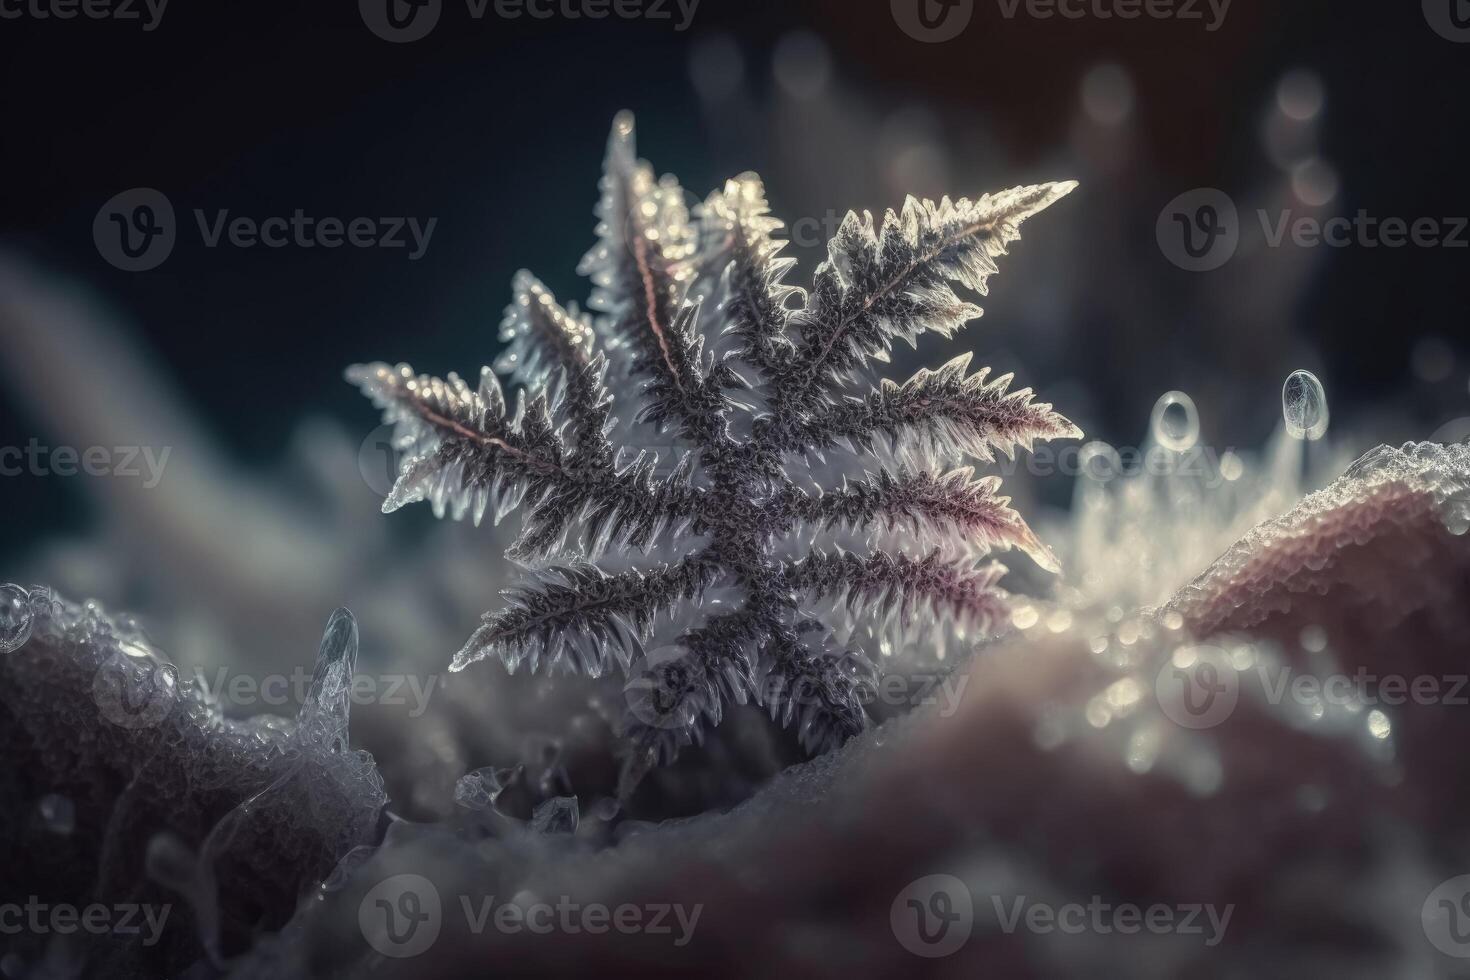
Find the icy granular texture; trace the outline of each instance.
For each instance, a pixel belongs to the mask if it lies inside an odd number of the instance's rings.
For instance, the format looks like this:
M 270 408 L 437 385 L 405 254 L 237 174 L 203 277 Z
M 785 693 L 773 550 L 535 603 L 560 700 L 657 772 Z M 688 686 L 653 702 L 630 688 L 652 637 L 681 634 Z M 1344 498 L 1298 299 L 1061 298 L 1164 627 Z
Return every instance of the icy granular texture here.
M 1337 487 L 1253 534 L 1202 579 L 1229 583 L 1258 559 L 1257 593 L 1292 601 L 1251 606 L 1257 627 L 1208 637 L 1240 672 L 1229 709 L 1195 729 L 1180 723 L 1161 690 L 1200 638 L 1175 608 L 1113 620 L 1100 610 L 1050 609 L 974 662 L 934 703 L 859 736 L 836 752 L 788 770 L 734 811 L 624 829 L 616 846 L 599 848 L 567 835 L 514 835 L 469 842 L 430 828 L 396 834 L 324 901 L 305 907 L 293 926 L 313 941 L 266 951 L 242 965 L 240 977 L 322 976 L 327 958 L 387 977 L 477 977 L 488 963 L 513 963 L 521 976 L 655 975 L 698 970 L 724 975 L 867 977 L 929 975 L 1022 978 L 1331 977 L 1349 980 L 1456 975 L 1425 934 L 1420 913 L 1442 883 L 1470 869 L 1470 760 L 1460 748 L 1470 737 L 1470 711 L 1451 705 L 1362 705 L 1318 713 L 1303 699 L 1277 702 L 1257 662 L 1310 666 L 1297 638 L 1306 615 L 1326 639 L 1306 643 L 1329 670 L 1464 674 L 1470 605 L 1470 539 L 1447 532 L 1440 503 L 1460 498 L 1464 452 L 1419 446 L 1366 462 Z M 672 936 L 446 930 L 420 957 L 381 958 L 355 933 L 361 898 L 383 881 L 408 872 L 431 880 L 441 896 L 495 894 L 527 901 L 679 904 L 702 911 L 689 943 L 676 946 Z M 972 899 L 971 932 L 959 948 L 942 960 L 922 960 L 900 938 L 907 888 L 934 873 L 953 876 Z M 1172 932 L 1002 928 L 1019 903 L 1056 910 L 1161 906 L 1193 924 Z M 1290 591 L 1318 550 L 1326 550 L 1318 594 Z M 1339 543 L 1338 527 L 1361 527 L 1365 544 Z M 1215 936 L 1205 907 L 1229 919 Z M 1394 566 L 1394 576 L 1363 575 L 1371 566 Z M 1390 605 L 1404 614 L 1390 627 L 1381 614 Z
M 1470 525 L 1470 446 L 1409 443 L 1399 449 L 1380 447 L 1362 457 L 1334 484 L 1305 498 L 1289 513 L 1257 526 L 1165 607 L 1182 615 L 1196 634 L 1206 635 L 1222 628 L 1242 629 L 1255 626 L 1274 613 L 1285 612 L 1337 587 L 1360 596 L 1373 615 L 1389 626 L 1418 608 L 1435 603 L 1454 582 L 1427 569 Z M 1374 547 L 1380 538 L 1393 538 L 1393 548 Z
M 5 936 L 7 951 L 22 970 L 35 971 L 40 961 L 68 963 L 88 976 L 169 976 L 208 954 L 221 958 L 240 953 L 257 932 L 278 928 L 289 918 L 300 895 L 321 880 L 352 847 L 372 841 L 385 797 L 372 757 L 346 748 L 349 682 L 356 656 L 356 628 L 349 613 L 338 611 L 328 628 L 313 687 L 298 723 L 276 717 L 233 722 L 159 654 L 130 620 L 109 618 L 97 604 L 73 605 L 36 588 L 26 592 L 32 618 L 28 640 L 0 660 L 0 798 L 19 803 L 0 810 L 0 859 L 7 895 L 36 896 L 45 903 L 132 902 L 171 906 L 163 942 L 147 947 L 140 936 L 29 935 Z

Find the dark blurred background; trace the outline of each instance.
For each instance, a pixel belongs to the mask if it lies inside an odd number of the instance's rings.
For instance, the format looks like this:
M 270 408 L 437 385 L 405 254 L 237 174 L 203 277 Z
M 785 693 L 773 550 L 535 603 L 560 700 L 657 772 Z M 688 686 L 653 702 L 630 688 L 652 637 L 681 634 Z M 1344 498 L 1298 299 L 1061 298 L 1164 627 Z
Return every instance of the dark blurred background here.
M 1470 47 L 1437 34 L 1419 4 L 1235 0 L 1217 31 L 1204 20 L 1005 17 L 998 0 L 976 0 L 971 21 L 957 39 L 927 44 L 905 34 L 887 0 L 701 0 L 686 31 L 671 0 L 668 19 L 535 19 L 471 18 L 463 0 L 449 0 L 429 37 L 396 45 L 374 36 L 349 0 L 290 4 L 173 1 L 153 31 L 139 21 L 38 19 L 11 0 L 1 24 L 0 246 L 94 293 L 129 326 L 129 341 L 157 364 L 228 452 L 246 465 L 273 465 L 300 417 L 323 412 L 366 434 L 376 420 L 340 375 L 348 362 L 405 359 L 423 371 L 471 374 L 494 357 L 496 329 L 515 269 L 531 268 L 565 300 L 586 295 L 574 265 L 591 241 L 598 163 L 614 112 L 637 112 L 641 152 L 699 196 L 741 170 L 761 172 L 778 215 L 802 224 L 803 283 L 844 209 L 898 206 L 904 193 L 972 195 L 1035 179 L 1080 178 L 1081 191 L 1033 222 L 996 279 L 985 317 L 950 345 L 932 344 L 894 373 L 967 349 L 1034 386 L 1096 437 L 1122 444 L 1141 438 L 1155 398 L 1176 387 L 1196 397 L 1208 439 L 1219 445 L 1260 445 L 1279 418 L 1281 380 L 1295 367 L 1313 368 L 1326 384 L 1336 426 L 1376 439 L 1422 438 L 1470 410 L 1466 248 L 1264 248 L 1254 212 L 1447 219 L 1470 214 L 1464 154 Z M 406 249 L 205 248 L 193 209 L 247 216 L 438 218 L 424 257 L 410 262 Z M 130 274 L 107 264 L 93 243 L 93 218 L 111 196 L 137 186 L 162 190 L 178 211 L 179 244 L 158 269 Z M 1165 204 L 1199 186 L 1224 189 L 1241 209 L 1240 253 L 1223 269 L 1197 274 L 1172 265 L 1154 237 Z M 86 527 L 88 492 L 79 480 L 0 478 L 0 561 L 14 557 L 45 536 Z M 47 438 L 36 406 L 0 388 L 0 446 Z M 47 398 L 72 398 L 63 382 Z

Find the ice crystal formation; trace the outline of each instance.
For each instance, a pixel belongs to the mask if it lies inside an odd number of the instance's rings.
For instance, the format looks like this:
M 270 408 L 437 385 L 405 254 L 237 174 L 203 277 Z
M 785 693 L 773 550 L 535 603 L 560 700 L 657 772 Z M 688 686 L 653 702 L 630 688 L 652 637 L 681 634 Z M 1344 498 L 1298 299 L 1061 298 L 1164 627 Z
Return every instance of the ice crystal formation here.
M 1056 560 L 1000 493 L 997 477 L 976 478 L 964 459 L 985 463 L 1043 440 L 1082 434 L 1028 389 L 1009 391 L 1012 377 L 970 371 L 968 354 L 903 381 L 871 384 L 872 362 L 886 362 L 893 343 L 934 333 L 947 338 L 982 311 L 956 294 L 955 284 L 980 294 L 1022 222 L 1072 190 L 1072 182 L 1021 187 L 975 200 L 908 201 L 876 226 L 870 213 L 846 215 L 809 292 L 785 282 L 792 267 L 756 175 L 737 176 L 691 211 L 673 177 L 659 178 L 634 152 L 632 118 L 615 119 L 601 185 L 596 243 L 578 269 L 593 282 L 589 314 L 561 304 L 530 273 L 520 272 L 501 331 L 506 350 L 474 387 L 451 372 L 443 379 L 382 363 L 352 367 L 347 374 L 394 423 L 404 462 L 383 510 L 427 499 L 438 516 L 500 518 L 520 506 L 525 518 L 509 556 L 535 569 L 533 582 L 509 595 L 509 608 L 489 613 L 453 661 L 453 670 L 494 654 L 508 666 L 603 675 L 615 663 L 629 675 L 626 728 L 635 767 L 665 760 L 721 717 L 725 701 L 761 703 L 813 753 L 835 746 L 866 726 L 862 695 L 876 668 L 844 635 L 860 617 L 874 617 L 884 630 L 984 634 L 1009 613 L 999 565 L 984 556 L 1015 547 L 1054 572 Z M 669 648 L 646 652 L 657 618 L 684 612 L 690 625 Z M 511 412 L 497 372 L 519 387 Z M 643 567 L 612 568 L 621 554 L 644 557 Z M 827 622 L 816 609 L 835 602 Z
M 110 618 L 97 603 L 78 605 L 57 598 L 48 589 L 0 585 L 0 746 L 7 763 L 0 771 L 0 799 L 36 803 L 0 810 L 0 856 L 8 897 L 33 895 L 50 902 L 143 902 L 172 909 L 161 936 L 120 932 L 103 935 L 26 933 L 8 938 L 6 976 L 176 976 L 206 957 L 218 965 L 249 947 L 259 933 L 285 924 L 297 901 L 354 848 L 373 843 L 386 798 L 381 777 L 369 753 L 347 749 L 350 689 L 357 653 L 357 624 L 344 609 L 333 615 L 323 638 L 311 688 L 295 723 L 272 715 L 232 721 L 198 685 L 184 681 L 128 617 Z

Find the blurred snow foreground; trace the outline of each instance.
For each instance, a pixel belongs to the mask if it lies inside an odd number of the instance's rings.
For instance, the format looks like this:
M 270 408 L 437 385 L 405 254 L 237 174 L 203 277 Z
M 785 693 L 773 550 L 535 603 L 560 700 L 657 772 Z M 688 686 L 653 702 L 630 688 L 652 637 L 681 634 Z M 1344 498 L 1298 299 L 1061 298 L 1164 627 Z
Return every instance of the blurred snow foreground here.
M 790 768 L 736 809 L 658 825 L 579 818 L 575 800 L 546 800 L 527 821 L 506 813 L 502 773 L 478 771 L 462 782 L 456 816 L 433 824 L 383 817 L 382 781 L 368 756 L 345 746 L 356 625 L 344 611 L 332 616 L 299 720 L 227 721 L 123 619 L 11 585 L 0 603 L 0 744 L 6 749 L 0 841 L 8 891 L 57 903 L 167 902 L 176 908 L 156 946 L 128 936 L 52 935 L 9 945 L 19 975 L 174 975 L 299 976 L 353 974 L 470 977 L 498 965 L 522 975 L 723 966 L 727 972 L 891 975 L 936 961 L 998 976 L 1430 976 L 1446 962 L 1431 921 L 1435 886 L 1470 870 L 1464 813 L 1470 777 L 1457 746 L 1470 731 L 1470 713 L 1449 695 L 1406 701 L 1358 684 L 1347 698 L 1280 693 L 1276 676 L 1461 677 L 1470 620 L 1470 448 L 1413 444 L 1370 452 L 1337 481 L 1253 530 L 1164 604 L 1119 615 L 1094 603 L 1040 604 L 969 669 L 968 697 L 882 724 L 828 757 Z M 1102 928 L 1047 931 L 1009 916 L 1016 904 L 1211 908 L 1218 931 L 1136 935 Z M 931 874 L 949 874 L 969 898 L 955 960 L 927 961 L 905 929 L 906 887 Z M 582 928 L 581 909 L 643 909 L 641 929 Z M 552 906 L 551 935 L 501 911 Z M 1193 670 L 1210 700 L 1174 681 Z

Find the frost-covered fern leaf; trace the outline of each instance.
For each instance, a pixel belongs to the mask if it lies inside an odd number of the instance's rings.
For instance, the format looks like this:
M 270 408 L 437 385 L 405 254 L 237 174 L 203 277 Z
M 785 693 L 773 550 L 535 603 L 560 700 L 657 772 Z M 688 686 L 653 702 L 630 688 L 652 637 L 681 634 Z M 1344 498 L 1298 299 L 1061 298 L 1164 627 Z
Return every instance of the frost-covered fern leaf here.
M 508 666 L 602 674 L 616 664 L 628 675 L 630 770 L 634 776 L 718 723 L 727 701 L 760 703 L 816 753 L 838 744 L 866 726 L 865 702 L 877 675 L 872 659 L 836 640 L 868 617 L 876 635 L 927 636 L 948 628 L 982 636 L 1009 615 L 1001 567 L 984 556 L 1017 547 L 1050 571 L 1056 560 L 1000 493 L 998 477 L 976 477 L 967 464 L 1081 432 L 1026 389 L 1010 391 L 1011 378 L 969 371 L 969 356 L 872 389 L 864 368 L 927 331 L 947 337 L 981 312 L 954 289 L 981 294 L 1022 221 L 1072 190 L 1072 182 L 1020 188 L 975 200 L 909 201 L 876 226 L 870 215 L 847 215 L 809 294 L 785 281 L 793 268 L 757 176 L 736 177 L 691 212 L 678 184 L 635 157 L 631 116 L 615 120 L 602 182 L 597 242 L 579 267 L 593 281 L 589 315 L 559 304 L 530 273 L 519 273 L 501 331 L 506 350 L 474 389 L 452 373 L 442 380 L 385 364 L 352 367 L 347 374 L 394 422 L 405 457 L 384 511 L 423 499 L 457 519 L 522 510 L 524 520 L 510 555 L 534 569 L 503 610 L 491 612 L 452 662 L 456 671 L 493 653 Z M 661 615 L 688 624 L 672 643 L 647 651 Z M 512 411 L 495 373 L 517 387 Z

